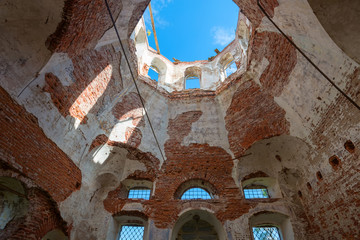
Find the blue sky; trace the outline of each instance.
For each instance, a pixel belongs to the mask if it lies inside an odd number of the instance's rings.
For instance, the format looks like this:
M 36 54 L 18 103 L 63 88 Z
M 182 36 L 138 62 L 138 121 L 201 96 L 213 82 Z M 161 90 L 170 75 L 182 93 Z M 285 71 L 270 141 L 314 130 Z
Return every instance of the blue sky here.
M 210 57 L 216 55 L 213 49 L 217 48 L 221 51 L 225 47 L 234 39 L 239 9 L 235 3 L 231 0 L 153 0 L 151 1 L 161 54 L 170 60 L 174 57 L 182 61 L 206 60 Z M 150 46 L 156 49 L 154 38 L 152 31 L 149 11 L 147 9 L 144 14 L 145 21 L 147 30 L 151 30 L 151 34 L 148 38 Z

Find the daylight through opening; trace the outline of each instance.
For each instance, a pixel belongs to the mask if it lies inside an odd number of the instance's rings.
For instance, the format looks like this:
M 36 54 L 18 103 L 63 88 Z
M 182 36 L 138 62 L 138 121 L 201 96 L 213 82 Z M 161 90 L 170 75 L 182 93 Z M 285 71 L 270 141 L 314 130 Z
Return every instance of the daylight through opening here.
M 184 193 L 181 198 L 182 200 L 197 199 L 211 199 L 211 197 L 209 193 L 205 190 L 201 188 L 191 188 L 184 192 Z

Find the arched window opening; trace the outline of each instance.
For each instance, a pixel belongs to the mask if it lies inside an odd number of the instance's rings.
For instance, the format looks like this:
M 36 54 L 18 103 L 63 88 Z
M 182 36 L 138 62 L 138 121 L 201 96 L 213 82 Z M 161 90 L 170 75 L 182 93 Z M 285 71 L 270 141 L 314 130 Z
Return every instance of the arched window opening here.
M 134 225 L 122 225 L 120 230 L 118 240 L 143 240 L 144 232 L 144 226 Z
M 137 179 L 126 179 L 121 182 L 121 189 L 119 195 L 120 198 L 125 199 L 140 199 L 149 200 L 152 193 L 153 185 L 152 181 Z
M 156 81 L 157 83 L 159 79 L 159 71 L 155 68 L 157 67 L 151 66 L 150 67 L 148 73 L 148 75 L 151 79 Z
M 192 219 L 184 224 L 181 228 L 176 239 L 178 240 L 197 239 L 218 240 L 218 235 L 215 229 L 211 224 L 204 220 L 200 219 L 200 216 L 194 214 L 193 219 Z
M 21 182 L 16 179 L 9 177 L 0 177 L 0 230 L 4 230 L 9 222 L 15 219 L 18 219 L 26 215 L 29 207 L 29 201 L 27 200 L 25 190 Z
M 133 188 L 129 190 L 128 198 L 131 199 L 143 199 L 148 200 L 150 199 L 151 191 L 150 189 L 146 188 Z
M 245 199 L 262 198 L 270 198 L 267 188 L 264 186 L 257 186 L 251 185 L 253 186 L 248 186 L 245 188 L 244 189 L 244 193 Z
M 254 240 L 269 240 L 267 239 L 276 240 L 281 240 L 279 228 L 275 226 L 258 226 L 252 228 Z
M 118 231 L 109 231 L 117 235 L 111 235 L 106 239 L 127 240 L 139 240 L 148 239 L 148 221 L 147 217 L 144 213 L 137 211 L 122 211 L 113 217 L 114 221 L 113 225 Z
M 228 53 L 224 54 L 220 60 L 219 63 L 222 74 L 223 76 L 221 78 L 222 82 L 225 78 L 229 76 L 233 73 L 237 71 L 237 67 L 233 56 L 229 51 Z
M 186 78 L 185 85 L 185 89 L 196 89 L 200 88 L 200 81 L 199 77 L 195 76 L 190 77 Z
M 201 188 L 195 187 L 193 188 L 191 188 L 185 191 L 183 195 L 181 196 L 181 200 L 199 199 L 205 199 L 203 200 L 212 199 L 209 193 L 205 190 Z
M 42 239 L 43 240 L 68 240 L 68 238 L 62 231 L 58 229 L 55 229 L 51 231 L 46 234 Z
M 262 211 L 255 214 L 249 218 L 249 222 L 252 233 L 252 239 L 255 240 L 269 240 L 267 239 L 275 240 L 290 239 L 294 239 L 294 234 L 290 219 L 288 216 L 278 212 Z
M 233 61 L 231 62 L 227 65 L 225 69 L 226 75 L 227 76 L 229 76 L 237 71 L 237 66 L 235 62 L 236 61 Z
M 227 239 L 225 231 L 221 222 L 209 211 L 205 209 L 193 209 L 189 208 L 192 210 L 187 210 L 181 213 L 179 218 L 174 226 L 172 231 L 170 240 L 200 239 L 213 240 L 223 240 Z
M 201 76 L 201 68 L 193 66 L 194 67 L 190 67 L 185 70 L 185 89 L 194 89 L 201 88 L 200 82 Z

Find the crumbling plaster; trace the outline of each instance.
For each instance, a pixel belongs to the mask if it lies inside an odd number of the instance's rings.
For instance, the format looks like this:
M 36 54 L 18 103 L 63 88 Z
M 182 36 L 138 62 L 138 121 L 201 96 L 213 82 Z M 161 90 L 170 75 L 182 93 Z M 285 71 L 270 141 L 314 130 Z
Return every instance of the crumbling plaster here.
M 194 146 L 203 147 L 206 151 L 215 149 L 230 156 L 230 161 L 225 161 L 231 169 L 229 178 L 236 189 L 232 201 L 245 209 L 235 209 L 243 215 L 225 219 L 219 204 L 210 202 L 184 203 L 175 202 L 173 207 L 184 211 L 203 208 L 217 214 L 226 232 L 226 239 L 250 239 L 249 218 L 254 214 L 261 211 L 280 212 L 290 217 L 295 239 L 313 239 L 321 235 L 329 237 L 332 231 L 338 237 L 359 234 L 352 225 L 360 218 L 345 216 L 358 213 L 356 202 L 358 194 L 355 190 L 359 173 L 359 152 L 358 147 L 352 155 L 344 149 L 343 145 L 349 138 L 359 147 L 360 113 L 326 81 L 300 54 L 296 53 L 295 64 L 279 93 L 263 85 L 261 77 L 273 61 L 263 56 L 254 56 L 251 47 L 258 33 L 271 34 L 278 33 L 266 18 L 257 16 L 261 21 L 252 21 L 251 16 L 247 16 L 253 25 L 244 67 L 233 76 L 234 81 L 224 89 L 210 96 L 199 98 L 196 94 L 201 90 L 189 90 L 183 99 L 173 99 L 140 77 L 137 83 L 160 145 L 160 152 L 137 96 L 126 102 L 127 96 L 137 95 L 129 70 L 112 28 L 104 28 L 96 41 L 96 49 L 94 43 L 80 54 L 63 51 L 51 53 L 42 44 L 39 59 L 35 63 L 27 62 L 25 66 L 15 64 L 14 68 L 22 70 L 14 74 L 15 70 L 1 72 L 1 85 L 16 101 L 37 118 L 39 125 L 46 135 L 76 164 L 82 173 L 81 187 L 64 200 L 58 202 L 61 217 L 71 226 L 70 239 L 112 239 L 117 231 L 115 221 L 104 203 L 111 192 L 116 190 L 124 179 L 147 173 L 154 179 L 155 199 L 157 189 L 161 189 L 162 178 L 171 176 L 171 165 L 166 165 L 179 148 L 194 150 Z M 272 18 L 310 58 L 345 92 L 359 104 L 359 65 L 345 54 L 332 40 L 317 19 L 306 0 L 289 1 L 280 0 Z M 91 64 L 93 55 L 106 53 L 117 57 L 116 65 L 111 65 L 111 74 L 104 77 L 113 83 L 110 94 L 107 89 L 94 96 L 102 99 L 95 110 L 85 104 L 80 106 L 91 110 L 85 111 L 86 122 L 69 114 L 65 117 L 55 105 L 50 92 L 44 91 L 47 73 L 52 73 L 58 78 L 62 86 L 71 88 L 79 80 L 74 76 L 78 70 L 74 68 L 76 56 L 81 55 Z M 288 128 L 279 134 L 262 135 L 248 146 L 235 146 L 228 140 L 233 129 L 228 127 L 250 120 L 245 118 L 233 119 L 234 123 L 226 125 L 226 118 L 234 97 L 240 90 L 245 92 L 256 87 L 260 88 L 253 95 L 265 94 L 271 100 L 276 112 L 283 111 Z M 256 171 L 263 171 L 278 181 L 283 197 L 265 202 L 246 202 L 243 198 L 241 188 L 241 178 Z M 118 9 L 117 25 L 131 63 L 131 69 L 136 78 L 141 70 L 137 68 L 134 44 L 128 38 L 139 19 L 148 1 L 125 0 Z M 141 201 L 115 205 L 124 207 L 115 211 L 139 211 L 148 213 L 149 239 L 170 239 L 170 230 L 159 223 L 160 217 L 151 212 L 153 206 Z M 190 130 L 182 136 L 184 129 L 177 129 L 181 136 L 171 149 L 175 133 L 170 134 L 170 123 L 190 112 L 196 112 L 195 116 L 182 124 Z M 49 18 L 49 27 L 37 31 L 40 43 L 44 43 L 60 21 L 61 0 L 53 18 Z M 324 209 L 336 202 L 345 204 L 349 209 L 332 209 L 339 221 L 328 224 L 325 218 L 331 216 Z M 338 155 L 342 161 L 342 168 L 334 173 L 327 159 L 333 155 Z M 8 52 L 12 43 L 6 42 L 6 49 L 1 52 L 2 62 L 9 64 L 14 61 Z M 152 160 L 137 160 L 128 155 L 134 149 L 145 155 L 152 155 Z M 168 92 L 182 90 L 181 84 L 170 82 L 163 88 Z M 263 103 L 256 102 L 246 106 L 246 110 L 262 112 Z M 116 107 L 128 110 L 129 117 L 122 119 L 123 115 L 116 117 Z M 314 173 L 320 169 L 325 180 L 319 183 Z M 32 40 L 24 38 L 24 46 L 32 50 Z M 155 174 L 151 172 L 147 161 L 154 161 Z M 194 163 L 203 156 L 210 153 L 200 153 L 192 159 Z M 75 97 L 93 98 L 82 91 Z M 346 233 L 341 233 L 335 225 L 340 223 Z M 104 140 L 94 145 L 97 136 L 103 136 Z M 306 189 L 306 181 L 312 185 L 312 193 Z M 177 218 L 163 224 L 172 227 Z M 215 84 L 204 88 L 216 91 Z M 27 56 L 36 56 L 31 52 L 21 51 Z M 249 134 L 257 126 L 248 126 Z M 245 1 L 254 8 L 254 1 Z M 314 227 L 310 226 L 314 221 L 319 222 Z M 298 195 L 299 189 L 303 196 L 301 200 Z M 243 106 L 238 106 L 237 111 L 243 110 Z M 344 192 L 336 193 L 343 186 Z M 91 84 L 97 76 L 88 80 Z M 41 15 L 48 12 L 40 9 Z M 243 42 L 240 48 L 246 50 Z M 312 204 L 317 198 L 322 200 Z M 123 145 L 114 146 L 115 142 Z M 337 180 L 333 187 L 332 180 Z M 348 201 L 340 199 L 349 197 Z M 273 119 L 263 119 L 267 122 Z

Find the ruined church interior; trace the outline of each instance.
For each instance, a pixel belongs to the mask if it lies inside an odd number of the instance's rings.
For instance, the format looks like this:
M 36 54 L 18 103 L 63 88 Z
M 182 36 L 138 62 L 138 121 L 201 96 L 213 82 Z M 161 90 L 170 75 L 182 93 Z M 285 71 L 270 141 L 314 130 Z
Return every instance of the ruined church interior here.
M 208 58 L 189 62 L 167 58 L 149 44 L 148 28 L 142 17 L 151 0 L 1 0 L 0 8 L 0 239 L 19 240 L 126 240 L 356 240 L 360 237 L 360 0 L 232 0 L 238 9 L 237 24 L 234 39 L 225 47 Z M 199 88 L 187 88 L 189 79 L 198 81 Z M 150 77 L 150 71 L 156 72 L 157 78 Z M 231 65 L 235 71 L 227 71 Z

